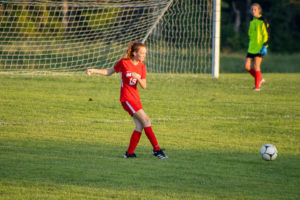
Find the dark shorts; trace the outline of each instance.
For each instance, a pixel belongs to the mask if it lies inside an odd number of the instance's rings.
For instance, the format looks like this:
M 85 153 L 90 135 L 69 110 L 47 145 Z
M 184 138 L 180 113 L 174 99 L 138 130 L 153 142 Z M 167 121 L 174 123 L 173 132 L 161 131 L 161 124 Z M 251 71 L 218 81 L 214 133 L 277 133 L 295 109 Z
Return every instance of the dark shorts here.
M 252 58 L 252 59 L 256 57 L 263 57 L 263 54 L 257 53 L 259 54 L 255 54 L 247 53 L 247 57 L 246 55 L 247 58 Z

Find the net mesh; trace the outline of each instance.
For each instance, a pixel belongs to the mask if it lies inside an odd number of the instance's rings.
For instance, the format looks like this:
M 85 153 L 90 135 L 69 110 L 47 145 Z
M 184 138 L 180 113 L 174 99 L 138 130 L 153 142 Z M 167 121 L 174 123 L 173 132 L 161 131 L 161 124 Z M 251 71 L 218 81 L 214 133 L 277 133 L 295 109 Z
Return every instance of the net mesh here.
M 70 1 L 66 0 L 57 1 L 51 0 L 41 0 L 35 1 L 23 0 L 11 1 L 0 0 L 0 71 L 9 71 L 47 70 L 52 71 L 83 71 L 89 67 L 98 68 L 108 68 L 113 66 L 125 53 L 130 42 L 135 40 L 144 41 L 148 48 L 146 64 L 149 72 L 181 72 L 203 73 L 208 72 L 210 67 L 211 35 L 212 1 L 188 0 L 184 1 L 176 0 L 121 0 L 117 1 L 103 0 Z

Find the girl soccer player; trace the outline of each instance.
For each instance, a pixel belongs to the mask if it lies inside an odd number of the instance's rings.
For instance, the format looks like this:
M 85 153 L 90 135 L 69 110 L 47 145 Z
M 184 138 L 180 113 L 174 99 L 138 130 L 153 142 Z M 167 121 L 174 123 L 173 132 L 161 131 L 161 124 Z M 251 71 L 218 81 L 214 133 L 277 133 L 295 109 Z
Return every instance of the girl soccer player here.
M 117 64 L 113 67 L 106 69 L 88 69 L 87 72 L 88 75 L 94 74 L 98 74 L 102 75 L 109 76 L 116 72 L 116 73 L 121 72 L 121 91 L 120 100 L 123 107 L 125 111 L 126 111 L 132 116 L 135 123 L 135 128 L 131 136 L 129 146 L 125 154 L 124 153 L 124 158 L 134 158 L 137 156 L 134 152 L 139 141 L 141 136 L 142 130 L 144 129 L 146 135 L 151 143 L 153 147 L 152 154 L 157 157 L 161 159 L 168 158 L 158 144 L 157 140 L 151 126 L 151 122 L 150 119 L 144 111 L 141 103 L 139 93 L 137 87 L 138 83 L 143 89 L 146 89 L 146 67 L 143 63 L 145 59 L 146 55 L 146 46 L 142 43 L 135 41 L 129 45 L 125 58 L 119 60 Z
M 253 19 L 250 23 L 248 34 L 249 36 L 249 41 L 248 54 L 247 54 L 244 66 L 247 71 L 255 78 L 255 85 L 254 90 L 256 91 L 260 91 L 260 89 L 261 85 L 266 82 L 265 81 L 261 76 L 261 71 L 260 67 L 262 60 L 263 56 L 267 54 L 267 51 L 269 35 L 268 33 L 269 25 L 265 18 L 261 15 L 262 10 L 260 5 L 256 3 L 254 3 L 251 7 L 251 14 L 253 15 Z M 253 64 L 253 68 L 251 68 L 251 64 L 252 60 L 254 62 Z

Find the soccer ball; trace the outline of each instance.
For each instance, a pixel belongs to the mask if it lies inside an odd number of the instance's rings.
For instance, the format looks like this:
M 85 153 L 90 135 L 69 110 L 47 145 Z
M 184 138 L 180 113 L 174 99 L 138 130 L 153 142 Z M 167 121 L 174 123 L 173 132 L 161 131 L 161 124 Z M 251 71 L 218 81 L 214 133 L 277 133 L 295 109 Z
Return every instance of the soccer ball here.
M 262 146 L 260 150 L 260 152 L 262 159 L 266 160 L 267 161 L 271 161 L 276 159 L 277 155 L 277 150 L 275 146 L 271 144 L 266 144 Z

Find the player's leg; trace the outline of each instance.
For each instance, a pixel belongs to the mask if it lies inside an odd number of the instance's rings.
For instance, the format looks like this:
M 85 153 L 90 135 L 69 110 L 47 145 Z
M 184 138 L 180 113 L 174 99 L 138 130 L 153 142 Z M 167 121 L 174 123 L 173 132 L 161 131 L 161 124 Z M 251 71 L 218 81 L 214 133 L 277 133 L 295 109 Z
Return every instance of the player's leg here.
M 129 146 L 125 154 L 124 153 L 124 158 L 135 158 L 136 156 L 134 152 L 138 143 L 140 139 L 143 128 L 143 124 L 139 121 L 133 117 L 134 113 L 142 107 L 141 105 L 136 105 L 127 101 L 121 103 L 125 111 L 127 111 L 133 118 L 136 126 L 131 136 Z
M 126 152 L 127 155 L 131 155 L 135 153 L 134 152 L 136 148 L 136 147 L 139 142 L 142 132 L 143 128 L 143 124 L 137 119 L 133 117 L 136 127 L 131 136 L 129 146 Z
M 262 57 L 261 56 L 257 56 L 254 58 L 254 62 L 255 76 L 255 90 L 260 90 L 260 86 L 266 81 L 261 77 L 261 70 L 260 66 L 262 61 Z
M 142 123 L 136 118 L 133 116 L 133 119 L 135 123 L 136 127 L 135 126 L 135 131 L 139 132 L 143 132 L 142 131 L 144 127 Z
M 154 150 L 156 151 L 160 149 L 159 145 L 158 144 L 157 140 L 151 126 L 151 121 L 147 114 L 145 113 L 143 109 L 141 109 L 135 113 L 133 117 L 135 118 L 142 123 L 146 135 L 150 141 L 152 145 Z
M 255 71 L 252 67 L 251 69 L 251 64 L 252 58 L 247 56 L 245 60 L 244 67 L 254 78 L 255 76 Z
M 253 64 L 255 71 L 260 71 L 261 70 L 260 67 L 262 61 L 262 57 L 258 56 L 257 55 L 254 59 L 254 66 Z
M 152 129 L 151 125 L 151 121 L 147 114 L 145 113 L 143 109 L 141 109 L 134 114 L 134 118 L 135 118 L 143 124 L 144 130 L 146 135 L 153 147 L 153 152 L 152 150 L 153 155 L 159 157 L 157 158 L 163 159 L 168 158 L 164 153 L 163 151 L 158 144 L 156 137 Z

